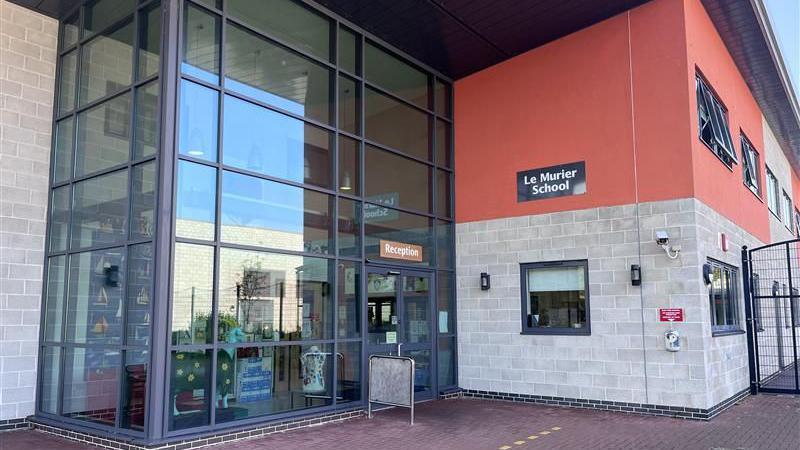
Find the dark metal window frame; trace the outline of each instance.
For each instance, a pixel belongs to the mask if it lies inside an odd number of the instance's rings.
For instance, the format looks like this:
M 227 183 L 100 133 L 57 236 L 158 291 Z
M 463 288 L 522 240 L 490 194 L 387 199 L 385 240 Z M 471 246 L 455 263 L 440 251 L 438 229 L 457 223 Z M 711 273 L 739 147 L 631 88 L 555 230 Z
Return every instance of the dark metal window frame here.
M 781 216 L 784 224 L 790 231 L 794 232 L 793 217 L 793 213 L 794 209 L 792 200 L 788 193 L 783 189 L 781 198 L 780 205 L 782 212 Z
M 761 198 L 761 186 L 759 166 L 760 160 L 760 156 L 744 133 L 740 133 L 740 141 L 742 157 L 743 181 L 746 187 L 758 197 Z
M 727 298 L 733 303 L 726 305 L 726 308 L 733 307 L 735 318 L 734 323 L 720 325 L 716 324 L 716 317 L 714 313 L 714 297 L 713 284 L 709 286 L 709 294 L 710 320 L 713 338 L 733 334 L 740 334 L 745 332 L 741 322 L 742 311 L 740 304 L 739 270 L 735 267 L 709 257 L 707 263 L 711 265 L 712 269 L 718 269 L 726 272 L 730 278 L 730 288 L 732 292 L 729 291 Z
M 769 211 L 777 218 L 781 220 L 781 209 L 780 186 L 777 178 L 769 167 L 766 165 L 767 188 L 767 202 Z
M 718 96 L 698 70 L 696 76 L 696 93 L 698 113 L 698 137 L 730 170 L 738 161 L 732 141 L 727 114 L 727 110 L 720 100 Z
M 521 334 L 526 335 L 556 335 L 587 336 L 591 334 L 590 300 L 589 279 L 588 260 L 565 260 L 561 261 L 556 261 L 525 263 L 520 263 L 520 283 L 521 309 L 520 313 L 521 325 Z M 528 271 L 534 269 L 553 268 L 556 267 L 582 267 L 584 272 L 585 311 L 586 317 L 586 326 L 581 328 L 543 327 L 528 326 L 527 315 L 529 296 L 527 277 Z

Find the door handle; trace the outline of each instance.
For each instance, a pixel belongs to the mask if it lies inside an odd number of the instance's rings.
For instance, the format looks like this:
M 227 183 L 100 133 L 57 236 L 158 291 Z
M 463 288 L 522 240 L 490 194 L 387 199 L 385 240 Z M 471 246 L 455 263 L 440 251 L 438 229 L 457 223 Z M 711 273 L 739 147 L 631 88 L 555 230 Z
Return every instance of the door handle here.
M 398 343 L 397 346 L 397 356 L 401 356 L 401 346 L 403 345 L 402 343 Z

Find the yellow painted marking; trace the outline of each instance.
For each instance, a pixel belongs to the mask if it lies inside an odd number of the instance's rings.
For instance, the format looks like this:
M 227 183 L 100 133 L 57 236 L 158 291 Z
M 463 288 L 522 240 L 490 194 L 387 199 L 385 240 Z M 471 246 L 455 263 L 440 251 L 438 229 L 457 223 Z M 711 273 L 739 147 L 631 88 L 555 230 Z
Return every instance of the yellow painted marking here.
M 528 436 L 528 439 L 533 440 L 538 439 L 539 436 L 533 435 L 532 436 Z
M 512 448 L 511 446 L 506 446 L 508 445 L 499 447 L 499 450 L 508 450 Z
M 561 428 L 559 427 L 552 427 L 551 430 L 556 431 L 561 430 Z
M 526 441 L 518 440 L 520 441 L 515 441 L 514 444 L 517 445 L 521 445 L 526 443 Z
M 542 435 L 547 435 L 551 433 L 550 431 L 543 431 L 538 434 Z

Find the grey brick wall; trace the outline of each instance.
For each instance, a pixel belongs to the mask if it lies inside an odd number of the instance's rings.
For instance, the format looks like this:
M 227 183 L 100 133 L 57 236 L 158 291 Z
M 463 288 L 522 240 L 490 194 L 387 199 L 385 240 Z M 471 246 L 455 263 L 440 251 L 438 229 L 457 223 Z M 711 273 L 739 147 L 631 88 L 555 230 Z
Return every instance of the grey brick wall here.
M 20 418 L 34 413 L 37 345 L 46 212 L 57 32 L 57 21 L 5 1 L 0 0 L 0 328 L 0 420 Z

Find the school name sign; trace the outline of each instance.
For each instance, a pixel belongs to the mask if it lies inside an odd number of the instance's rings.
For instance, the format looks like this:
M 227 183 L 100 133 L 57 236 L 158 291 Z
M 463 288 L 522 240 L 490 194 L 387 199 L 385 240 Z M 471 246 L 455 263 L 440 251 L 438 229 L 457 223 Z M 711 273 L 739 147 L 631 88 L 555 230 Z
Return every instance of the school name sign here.
M 517 173 L 517 198 L 518 202 L 537 200 L 563 196 L 580 195 L 586 193 L 586 178 L 585 161 L 578 162 L 542 168 L 532 169 Z

